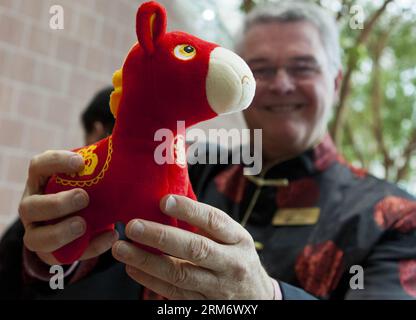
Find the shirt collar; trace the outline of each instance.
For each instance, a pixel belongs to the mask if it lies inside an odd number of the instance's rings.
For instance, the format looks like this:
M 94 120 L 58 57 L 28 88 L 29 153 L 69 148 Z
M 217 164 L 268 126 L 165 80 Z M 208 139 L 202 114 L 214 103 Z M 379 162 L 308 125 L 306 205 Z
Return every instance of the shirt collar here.
M 262 173 L 265 180 L 270 179 L 284 179 L 293 180 L 312 175 L 323 171 L 329 167 L 333 163 L 337 160 L 338 153 L 332 139 L 328 133 L 323 138 L 320 143 L 296 157 L 272 166 L 268 168 L 264 168 Z

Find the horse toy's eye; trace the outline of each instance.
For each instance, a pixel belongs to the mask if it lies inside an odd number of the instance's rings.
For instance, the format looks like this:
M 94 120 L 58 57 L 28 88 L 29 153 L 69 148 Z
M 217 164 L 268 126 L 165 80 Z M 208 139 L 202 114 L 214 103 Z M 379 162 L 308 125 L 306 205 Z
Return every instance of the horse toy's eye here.
M 175 47 L 174 52 L 175 57 L 176 57 L 181 60 L 189 60 L 195 57 L 196 53 L 196 49 L 192 46 L 188 44 L 183 44 Z

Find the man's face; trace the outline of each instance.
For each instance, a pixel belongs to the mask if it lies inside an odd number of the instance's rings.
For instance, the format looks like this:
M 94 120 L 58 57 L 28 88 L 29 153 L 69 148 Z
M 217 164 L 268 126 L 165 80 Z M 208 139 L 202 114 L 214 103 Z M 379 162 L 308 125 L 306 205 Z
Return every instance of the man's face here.
M 329 62 L 318 32 L 315 26 L 308 22 L 295 22 L 285 23 L 271 22 L 252 26 L 248 31 L 242 44 L 242 49 L 240 53 L 252 70 L 257 82 L 256 94 L 251 106 L 243 112 L 249 129 L 263 128 L 263 155 L 267 161 L 285 160 L 300 154 L 318 143 L 325 133 L 329 114 L 336 96 L 341 76 L 336 77 L 331 73 Z

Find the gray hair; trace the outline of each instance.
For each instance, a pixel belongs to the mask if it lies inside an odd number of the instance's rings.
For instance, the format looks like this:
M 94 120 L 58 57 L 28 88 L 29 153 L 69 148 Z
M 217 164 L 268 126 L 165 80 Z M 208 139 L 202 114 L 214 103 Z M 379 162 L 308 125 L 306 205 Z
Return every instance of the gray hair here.
M 289 22 L 306 21 L 312 23 L 318 30 L 322 42 L 328 58 L 331 71 L 335 76 L 338 71 L 341 67 L 341 51 L 339 39 L 339 29 L 334 16 L 321 7 L 311 1 L 301 0 L 282 0 L 257 6 L 246 16 L 242 29 L 237 38 L 236 51 L 240 51 L 244 34 L 253 26 L 259 24 L 273 22 Z

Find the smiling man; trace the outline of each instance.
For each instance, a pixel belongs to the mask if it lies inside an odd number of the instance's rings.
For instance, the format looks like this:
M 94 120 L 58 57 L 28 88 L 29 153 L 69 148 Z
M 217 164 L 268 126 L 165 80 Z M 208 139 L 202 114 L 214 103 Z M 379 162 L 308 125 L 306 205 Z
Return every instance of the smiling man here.
M 251 67 L 257 82 L 257 92 L 251 107 L 243 113 L 250 129 L 263 129 L 263 171 L 257 176 L 243 176 L 243 165 L 194 165 L 190 167 L 190 177 L 199 202 L 175 195 L 168 195 L 161 200 L 161 210 L 166 214 L 197 226 L 201 232 L 197 234 L 136 218 L 125 227 L 125 239 L 116 241 L 114 235 L 97 239 L 88 254 L 77 264 L 68 268 L 66 289 L 61 292 L 48 292 L 47 285 L 41 289 L 39 273 L 30 273 L 31 281 L 39 280 L 31 289 L 36 295 L 76 298 L 151 298 L 156 294 L 171 299 L 310 299 L 314 296 L 323 299 L 412 299 L 416 297 L 416 204 L 413 197 L 395 186 L 375 178 L 346 164 L 335 148 L 327 132 L 327 123 L 333 106 L 336 102 L 342 76 L 338 33 L 335 21 L 327 12 L 308 1 L 282 1 L 257 8 L 247 17 L 238 50 Z M 88 195 L 78 189 L 54 195 L 39 195 L 45 177 L 55 172 L 77 172 L 83 160 L 67 152 L 57 152 L 39 155 L 31 164 L 27 187 L 20 206 L 20 215 L 25 227 L 24 245 L 37 255 L 37 271 L 55 262 L 51 252 L 82 235 L 86 224 L 79 216 L 75 227 L 73 216 L 58 223 L 46 227 L 40 222 L 73 213 L 88 205 Z M 155 255 L 139 249 L 130 242 L 137 242 L 160 250 L 167 255 Z M 36 270 L 32 267 L 26 265 L 24 270 Z M 112 250 L 101 254 L 111 246 Z
M 338 95 L 342 76 L 337 28 L 333 20 L 312 6 L 285 3 L 280 6 L 271 6 L 258 9 L 247 18 L 244 37 L 238 47 L 240 53 L 250 66 L 257 81 L 256 96 L 251 106 L 244 113 L 249 128 L 263 128 L 264 154 L 266 161 L 283 161 L 294 157 L 317 144 L 323 139 L 332 107 Z

